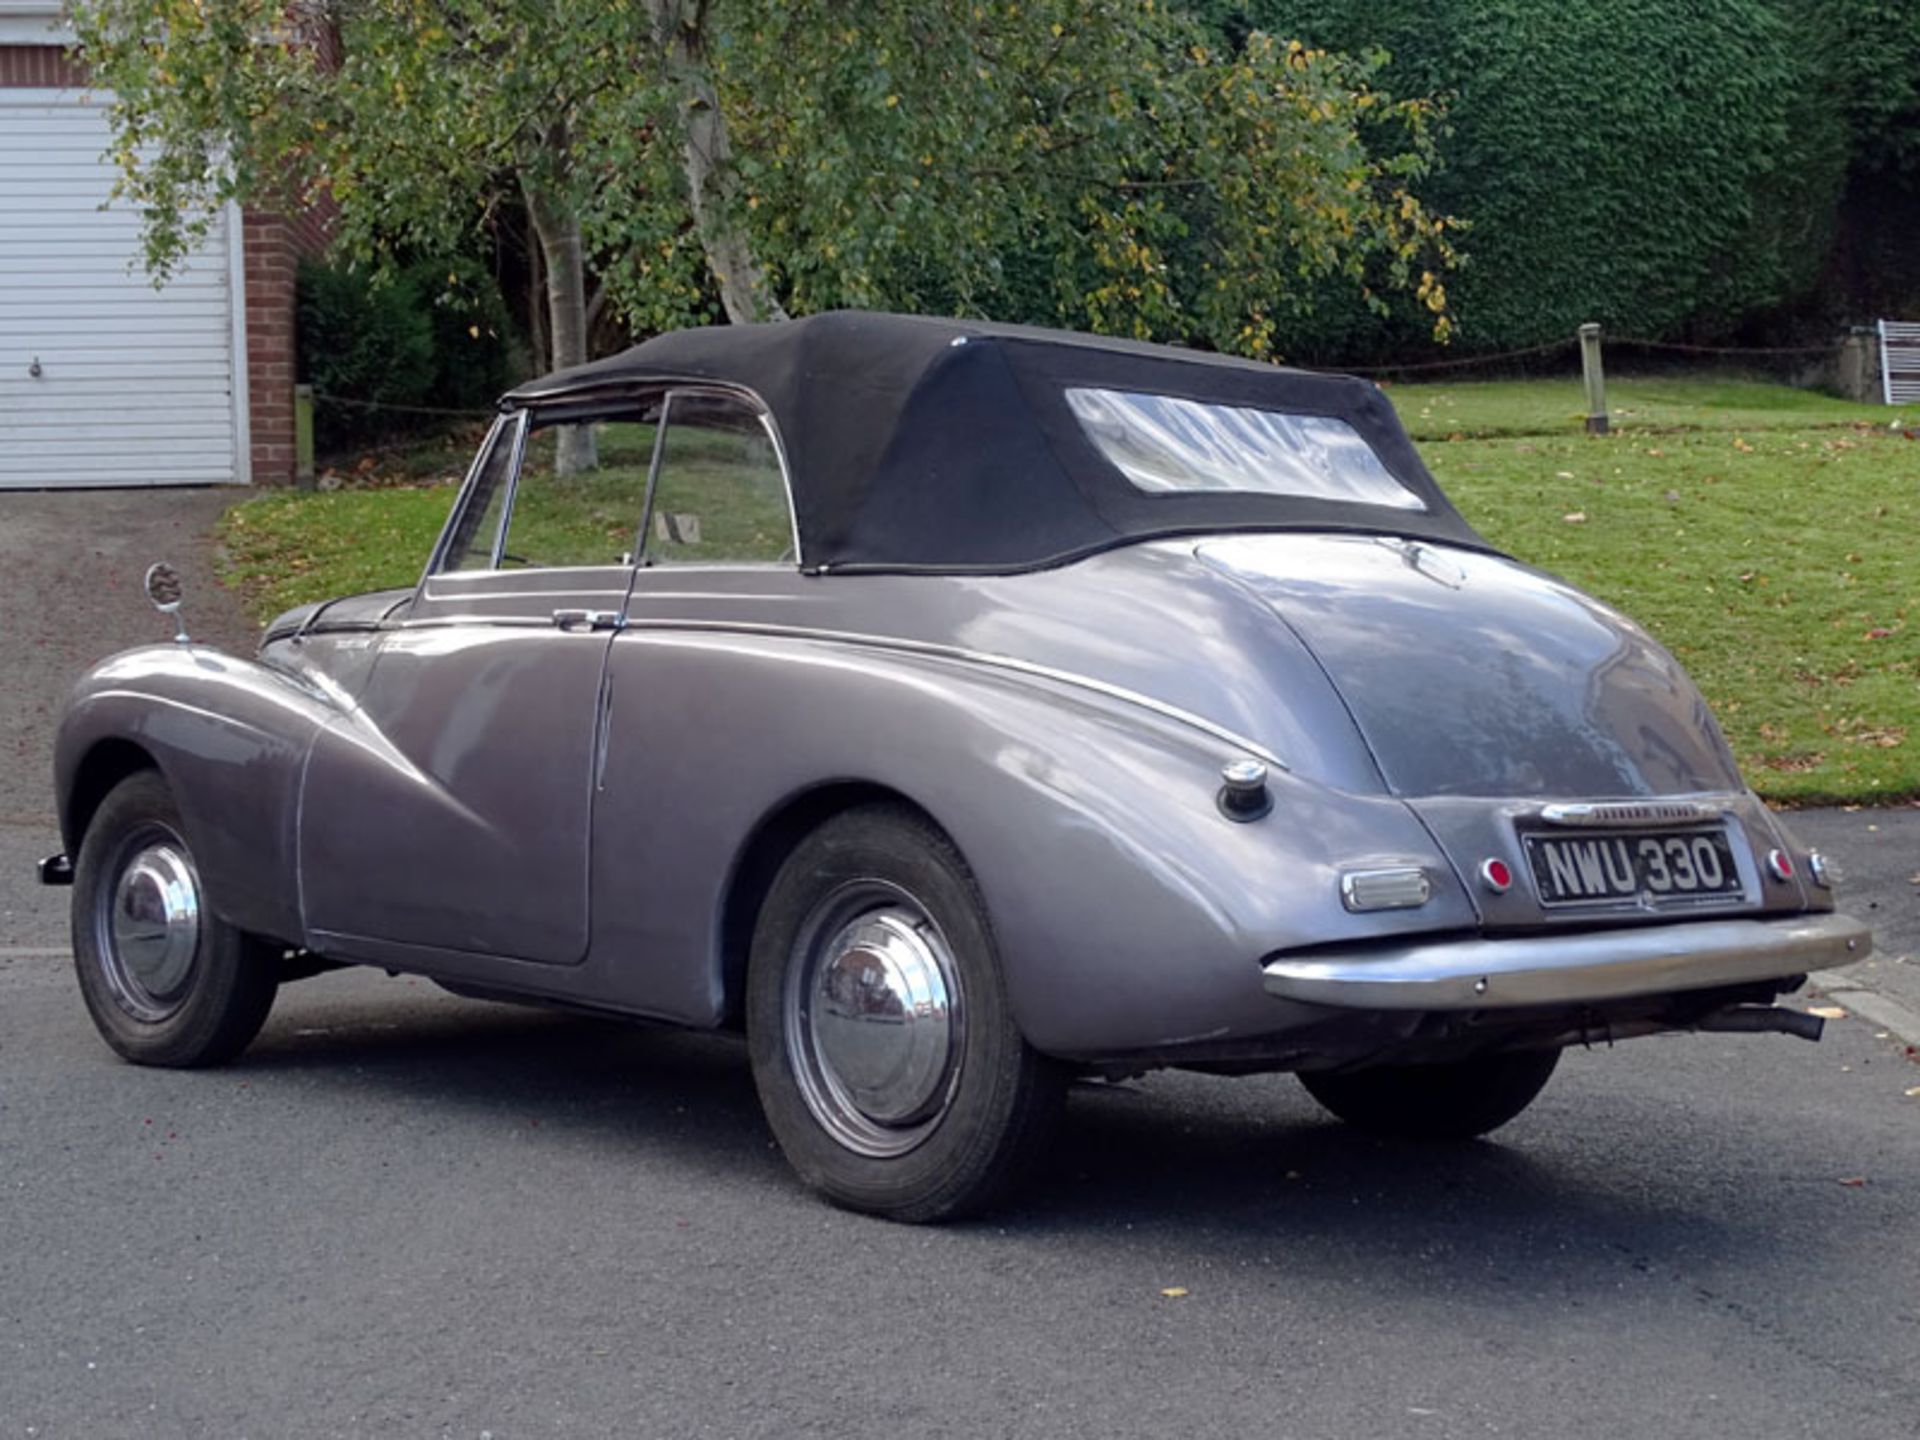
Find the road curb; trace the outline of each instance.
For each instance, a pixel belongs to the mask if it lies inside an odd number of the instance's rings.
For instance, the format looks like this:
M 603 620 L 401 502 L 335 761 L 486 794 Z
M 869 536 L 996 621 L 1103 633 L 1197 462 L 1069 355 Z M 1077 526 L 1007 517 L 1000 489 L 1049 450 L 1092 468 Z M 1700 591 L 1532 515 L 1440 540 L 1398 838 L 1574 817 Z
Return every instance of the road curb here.
M 1877 991 L 1863 987 L 1840 971 L 1816 972 L 1810 979 L 1822 996 L 1855 1015 L 1887 1030 L 1907 1045 L 1920 1047 L 1920 1012 Z

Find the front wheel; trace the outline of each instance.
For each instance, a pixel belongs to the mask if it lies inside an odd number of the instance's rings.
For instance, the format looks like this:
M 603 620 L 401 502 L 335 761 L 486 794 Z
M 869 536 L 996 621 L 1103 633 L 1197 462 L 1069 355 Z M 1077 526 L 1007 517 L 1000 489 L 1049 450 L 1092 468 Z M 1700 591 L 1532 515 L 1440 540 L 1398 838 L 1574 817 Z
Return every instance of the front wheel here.
M 1045 1140 L 1065 1089 L 1062 1070 L 1027 1046 L 1014 1023 L 992 933 L 970 873 L 950 840 L 904 807 L 874 806 L 835 816 L 797 846 L 773 882 L 756 926 L 747 979 L 747 1027 L 755 1082 L 775 1137 L 801 1178 L 838 1204 L 907 1222 L 945 1219 L 981 1209 L 1006 1191 Z
M 107 795 L 89 825 L 76 863 L 72 905 L 73 950 L 81 992 L 96 1027 L 109 1046 L 129 1061 L 153 1066 L 190 1067 L 218 1064 L 234 1057 L 253 1039 L 266 1018 L 277 990 L 276 958 L 269 947 L 222 921 L 208 906 L 171 792 L 158 772 L 143 771 L 126 778 Z
M 1499 1052 L 1441 1064 L 1375 1067 L 1348 1072 L 1301 1072 L 1298 1078 L 1316 1101 L 1339 1118 L 1368 1132 L 1397 1138 L 1431 1140 L 1465 1140 L 1491 1132 L 1517 1116 L 1538 1096 L 1556 1067 L 1561 1053 L 1557 1050 Z

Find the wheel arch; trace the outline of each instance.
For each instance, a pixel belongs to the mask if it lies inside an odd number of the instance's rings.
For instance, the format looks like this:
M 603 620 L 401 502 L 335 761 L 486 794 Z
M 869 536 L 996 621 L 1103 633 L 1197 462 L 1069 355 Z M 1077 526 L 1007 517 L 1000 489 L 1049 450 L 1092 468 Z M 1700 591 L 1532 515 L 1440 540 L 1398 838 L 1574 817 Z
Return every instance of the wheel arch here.
M 172 793 L 212 910 L 236 928 L 295 944 L 302 938 L 292 837 L 300 779 L 311 738 L 335 714 L 325 696 L 282 672 L 202 646 L 148 646 L 109 658 L 80 680 L 62 713 L 55 745 L 54 784 L 63 840 L 76 857 L 106 795 L 129 775 L 151 770 L 161 776 Z
M 62 798 L 60 822 L 68 853 L 77 856 L 93 818 L 108 794 L 126 778 L 143 770 L 154 770 L 164 775 L 163 767 L 151 751 L 137 742 L 124 737 L 108 736 L 97 740 L 85 751 L 76 765 L 66 794 Z
M 747 967 L 754 929 L 762 906 L 782 863 L 805 838 L 835 816 L 866 805 L 891 804 L 911 811 L 945 835 L 949 832 L 925 806 L 896 788 L 876 781 L 849 778 L 820 783 L 790 796 L 760 819 L 739 849 L 729 875 L 722 903 L 718 936 L 718 954 L 724 998 L 722 1027 L 736 1030 L 742 1025 Z

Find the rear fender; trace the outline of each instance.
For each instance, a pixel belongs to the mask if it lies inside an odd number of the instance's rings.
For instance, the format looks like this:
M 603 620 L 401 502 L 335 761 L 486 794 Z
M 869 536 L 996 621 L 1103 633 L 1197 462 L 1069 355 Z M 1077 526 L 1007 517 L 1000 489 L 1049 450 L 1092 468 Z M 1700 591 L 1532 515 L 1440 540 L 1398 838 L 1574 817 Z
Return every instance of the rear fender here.
M 1249 824 L 1227 819 L 1217 804 L 1221 766 L 1246 754 L 1214 735 L 1125 701 L 961 661 L 770 637 L 628 633 L 616 641 L 612 748 L 595 820 L 592 975 L 620 1007 L 711 1025 L 725 1012 L 723 923 L 729 887 L 763 821 L 820 785 L 858 784 L 911 801 L 952 837 L 977 879 L 998 939 L 1019 1024 L 1035 1046 L 1063 1056 L 1145 1050 L 1195 1039 L 1271 1034 L 1300 1016 L 1262 990 L 1260 960 L 1275 949 L 1473 923 L 1472 907 L 1423 828 L 1399 800 L 1334 791 L 1273 768 L 1273 812 Z M 1419 910 L 1354 916 L 1338 899 L 1342 866 L 1421 864 L 1433 875 L 1434 899 Z

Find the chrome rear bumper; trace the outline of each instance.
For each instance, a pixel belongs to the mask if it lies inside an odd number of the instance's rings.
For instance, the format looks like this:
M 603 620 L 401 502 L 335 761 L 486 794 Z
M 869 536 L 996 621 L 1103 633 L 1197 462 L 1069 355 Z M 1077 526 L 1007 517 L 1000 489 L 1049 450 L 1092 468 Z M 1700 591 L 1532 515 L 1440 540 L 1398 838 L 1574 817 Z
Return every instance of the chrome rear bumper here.
M 1454 938 L 1276 958 L 1264 966 L 1264 987 L 1275 996 L 1327 1006 L 1387 1010 L 1474 1010 L 1594 1002 L 1765 981 L 1853 963 L 1871 953 L 1871 933 L 1863 923 L 1835 912 L 1776 919 L 1737 919 L 1574 934 L 1542 934 L 1502 939 Z

